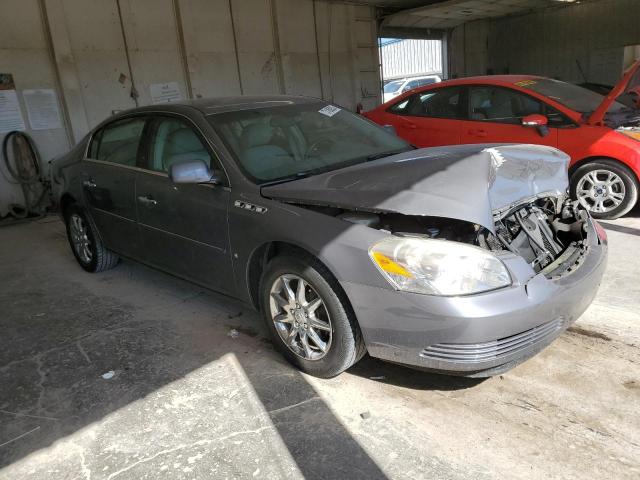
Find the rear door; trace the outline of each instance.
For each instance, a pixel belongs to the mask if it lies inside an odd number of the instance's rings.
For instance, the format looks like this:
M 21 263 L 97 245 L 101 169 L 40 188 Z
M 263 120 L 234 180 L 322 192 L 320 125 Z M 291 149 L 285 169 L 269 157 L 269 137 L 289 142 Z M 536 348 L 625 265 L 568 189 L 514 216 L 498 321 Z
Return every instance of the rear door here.
M 463 122 L 461 142 L 466 144 L 481 143 L 521 143 L 546 145 L 557 147 L 558 137 L 555 112 L 548 111 L 551 107 L 530 96 L 512 89 L 496 86 L 475 85 L 468 87 L 468 120 Z M 531 114 L 541 114 L 547 116 L 549 121 L 548 134 L 543 136 L 536 128 L 522 126 L 522 118 Z
M 387 112 L 393 116 L 393 124 L 399 136 L 415 146 L 422 147 L 427 147 L 459 144 L 461 139 L 461 130 L 464 117 L 464 96 L 462 87 L 447 87 L 438 89 L 432 89 L 416 93 L 394 105 Z
M 139 240 L 136 219 L 135 185 L 139 164 L 141 160 L 141 140 L 147 117 L 142 115 L 118 120 L 108 124 L 94 134 L 83 165 L 82 178 L 83 191 L 86 203 L 103 241 L 108 248 L 126 256 L 139 257 Z
M 136 198 L 144 261 L 179 276 L 190 279 L 214 289 L 231 293 L 233 283 L 227 220 L 230 192 L 227 185 L 197 184 L 175 184 L 167 177 L 170 164 L 191 160 L 202 160 L 216 171 L 220 165 L 216 156 L 198 129 L 185 117 L 168 115 L 155 117 L 149 131 L 145 168 L 138 174 Z

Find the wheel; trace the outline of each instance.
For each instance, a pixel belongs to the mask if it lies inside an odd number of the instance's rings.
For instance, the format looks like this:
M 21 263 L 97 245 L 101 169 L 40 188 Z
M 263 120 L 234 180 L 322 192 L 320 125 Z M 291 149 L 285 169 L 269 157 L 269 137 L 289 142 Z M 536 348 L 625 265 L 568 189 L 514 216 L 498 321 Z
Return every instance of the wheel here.
M 583 206 L 589 210 L 594 218 L 605 219 L 615 219 L 629 212 L 635 205 L 638 195 L 638 184 L 632 171 L 622 164 L 614 160 L 603 159 L 586 163 L 575 170 L 571 176 L 571 196 L 579 201 Z
M 309 256 L 292 256 L 288 255 L 275 257 L 267 266 L 261 279 L 261 305 L 263 315 L 275 345 L 288 361 L 306 373 L 323 378 L 331 378 L 341 373 L 362 358 L 366 351 L 362 335 L 346 296 L 330 273 L 321 263 Z
M 118 263 L 119 259 L 117 255 L 105 248 L 95 230 L 95 228 L 81 209 L 75 205 L 70 205 L 65 212 L 65 220 L 68 238 L 73 254 L 82 268 L 89 272 L 101 272 L 112 268 Z

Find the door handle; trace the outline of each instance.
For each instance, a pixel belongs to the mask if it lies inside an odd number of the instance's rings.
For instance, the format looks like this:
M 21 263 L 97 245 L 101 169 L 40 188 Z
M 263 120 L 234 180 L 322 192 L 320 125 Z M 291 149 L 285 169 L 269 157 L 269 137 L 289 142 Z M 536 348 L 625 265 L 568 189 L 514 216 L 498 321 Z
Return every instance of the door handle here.
M 409 121 L 405 121 L 404 124 L 405 127 L 411 129 L 416 129 L 417 127 L 417 125 L 416 124 Z
M 91 179 L 88 179 L 83 181 L 83 186 L 87 187 L 88 188 L 94 188 L 97 186 L 95 182 Z
M 487 132 L 485 130 L 479 129 L 473 129 L 468 131 L 468 134 L 471 135 L 479 137 L 485 137 L 487 136 Z
M 138 196 L 137 198 L 139 202 L 146 206 L 153 206 L 157 205 L 157 201 L 150 196 Z

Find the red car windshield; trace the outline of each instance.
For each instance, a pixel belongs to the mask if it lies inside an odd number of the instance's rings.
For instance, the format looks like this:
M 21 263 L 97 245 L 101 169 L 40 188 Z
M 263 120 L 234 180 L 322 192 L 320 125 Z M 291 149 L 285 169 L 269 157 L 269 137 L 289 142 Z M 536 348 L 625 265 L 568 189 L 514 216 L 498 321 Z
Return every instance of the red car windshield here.
M 604 97 L 597 93 L 579 86 L 552 79 L 542 78 L 524 81 L 519 83 L 522 88 L 528 89 L 552 99 L 574 111 L 584 114 L 590 113 L 596 110 L 603 101 Z M 627 109 L 624 105 L 618 102 L 614 102 L 608 112 L 614 113 Z

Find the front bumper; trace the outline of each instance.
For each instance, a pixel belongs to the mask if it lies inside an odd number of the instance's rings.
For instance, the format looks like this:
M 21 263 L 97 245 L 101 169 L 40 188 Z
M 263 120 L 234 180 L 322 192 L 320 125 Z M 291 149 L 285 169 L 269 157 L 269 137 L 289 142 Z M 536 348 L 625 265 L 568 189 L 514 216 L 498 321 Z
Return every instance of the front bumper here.
M 491 376 L 509 369 L 541 351 L 555 339 L 587 309 L 596 294 L 606 266 L 607 252 L 606 240 L 599 240 L 593 225 L 589 221 L 587 242 L 588 248 L 581 264 L 570 273 L 556 279 L 549 279 L 541 273 L 524 282 L 516 282 L 511 287 L 482 294 L 457 297 L 442 297 L 414 294 L 350 283 L 342 284 L 352 303 L 371 356 L 420 368 L 467 376 Z

